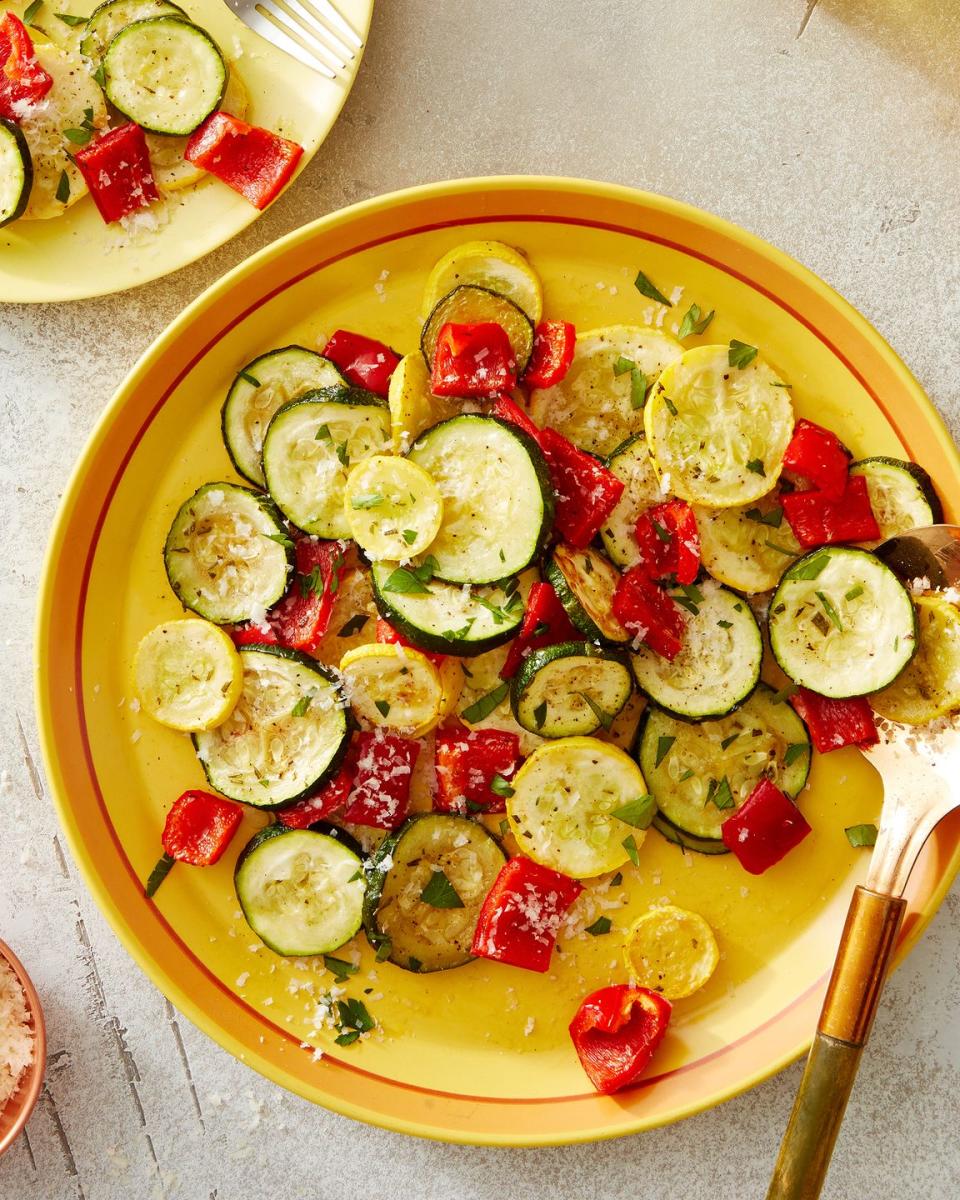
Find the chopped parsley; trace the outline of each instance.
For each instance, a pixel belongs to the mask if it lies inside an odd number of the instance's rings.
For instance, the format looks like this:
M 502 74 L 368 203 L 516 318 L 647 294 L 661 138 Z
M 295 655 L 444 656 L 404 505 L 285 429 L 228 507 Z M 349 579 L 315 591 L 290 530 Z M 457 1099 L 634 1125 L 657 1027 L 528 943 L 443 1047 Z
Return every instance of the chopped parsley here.
M 663 400 L 672 416 L 676 417 L 678 413 L 676 406 L 670 397 L 664 392 L 663 395 Z
M 438 564 L 436 559 L 431 554 L 419 567 L 396 567 L 383 584 L 382 591 L 391 591 L 402 594 L 430 594 L 430 589 L 427 585 L 433 577 Z
M 749 365 L 757 356 L 758 352 L 757 348 L 738 340 L 734 339 L 729 342 L 728 357 L 729 366 L 742 369 Z
M 603 729 L 609 730 L 613 723 L 615 715 L 607 712 L 586 692 L 581 691 L 576 693 L 583 699 Z
M 56 18 L 68 26 L 73 27 L 86 24 L 87 18 L 66 13 L 55 13 Z
M 493 712 L 508 694 L 510 687 L 509 682 L 504 682 L 461 711 L 461 717 L 469 723 L 475 723 L 484 719 Z
M 717 626 L 723 629 L 728 629 L 732 627 L 732 622 L 722 619 L 717 621 Z
M 677 336 L 682 339 L 692 334 L 700 335 L 705 332 L 715 316 L 715 310 L 711 310 L 708 314 L 702 316 L 700 306 L 694 302 L 683 317 Z
M 534 708 L 534 717 L 535 723 L 538 729 L 542 728 L 544 722 L 547 714 L 547 704 L 545 701 Z
M 338 984 L 346 982 L 350 975 L 356 974 L 359 968 L 351 962 L 328 955 L 324 955 L 323 958 L 324 967 L 334 975 L 334 982 Z
M 65 137 L 72 143 L 79 146 L 85 146 L 91 139 L 93 135 L 90 130 L 83 128 L 68 128 L 63 131 Z
M 610 881 L 610 887 L 618 887 L 622 885 L 623 881 L 623 877 L 622 872 L 618 871 L 612 878 Z
M 165 879 L 174 865 L 176 860 L 170 856 L 164 853 L 155 865 L 148 878 L 144 889 L 145 897 L 151 898 Z
M 402 530 L 402 537 L 407 545 L 412 545 L 417 539 L 418 535 L 417 531 L 409 529 Z
M 612 925 L 610 918 L 605 916 L 600 916 L 590 925 L 585 928 L 585 932 L 594 936 L 604 935 L 610 932 Z
M 357 1041 L 361 1033 L 368 1032 L 376 1027 L 376 1023 L 361 1000 L 354 998 L 344 1001 L 336 1001 L 336 1026 L 342 1033 L 335 1039 L 336 1045 L 347 1046 Z
M 655 759 L 655 767 L 659 767 L 667 756 L 675 741 L 675 737 L 671 735 L 662 735 L 658 737 L 656 754 Z
M 672 533 L 660 522 L 655 518 L 651 518 L 651 523 L 657 537 L 663 542 L 668 543 L 672 540 Z
M 621 844 L 626 851 L 629 859 L 634 866 L 639 866 L 639 860 L 638 849 L 634 835 L 631 834 L 626 837 Z
M 319 426 L 315 435 L 315 440 L 332 440 L 332 435 L 328 424 L 324 423 Z M 245 376 L 249 381 L 253 382 L 252 376 Z
M 653 378 L 648 376 L 635 366 L 631 371 L 631 388 L 630 397 L 632 409 L 639 410 L 644 407 L 648 394 L 653 382 Z
M 384 501 L 383 495 L 378 493 L 372 493 L 358 495 L 352 498 L 351 503 L 351 507 L 355 510 L 371 509 L 382 505 Z
M 345 466 L 349 464 L 350 461 L 347 449 L 347 443 L 345 439 L 344 441 L 336 445 L 336 454 L 341 464 Z
M 24 24 L 37 28 L 33 23 L 43 6 L 43 0 L 33 0 L 24 11 L 22 15 L 22 20 Z
M 434 870 L 429 880 L 420 894 L 421 901 L 437 909 L 449 909 L 464 908 L 464 903 L 445 873 L 441 870 Z
M 739 732 L 736 732 L 722 739 L 721 744 L 720 742 L 721 749 L 725 750 L 736 741 L 739 736 Z
M 508 780 L 503 777 L 503 775 L 496 773 L 493 777 L 490 784 L 490 790 L 496 795 L 507 798 L 511 797 L 516 793 Z
M 509 821 L 506 819 L 502 819 L 499 823 L 499 832 L 501 837 L 505 837 L 510 832 L 509 825 Z
M 798 692 L 800 686 L 795 683 L 791 682 L 773 694 L 771 698 L 771 703 L 775 705 L 782 703 Z
M 62 204 L 66 204 L 70 197 L 71 189 L 69 177 L 66 170 L 62 170 L 59 179 L 55 195 L 56 200 Z
M 845 600 L 852 601 L 864 594 L 864 589 L 862 585 L 857 585 L 845 593 Z
M 758 458 L 750 459 L 746 464 L 746 470 L 764 477 L 766 473 L 764 464 L 762 460 Z
M 377 709 L 385 719 L 389 714 L 391 707 L 390 703 L 381 699 L 379 699 L 374 702 Z
M 758 523 L 775 528 L 779 528 L 782 523 L 784 511 L 782 506 L 777 506 L 764 514 L 758 507 L 748 508 L 745 514 L 747 518 Z
M 312 593 L 318 596 L 322 596 L 324 589 L 324 582 L 319 564 L 315 564 L 308 575 L 300 574 L 297 579 L 301 597 L 305 599 Z
M 627 824 L 640 829 L 647 829 L 651 823 L 657 811 L 657 805 L 652 795 L 646 794 L 629 801 L 624 805 L 612 811 L 611 815 Z
M 796 556 L 794 551 L 771 539 L 766 539 L 765 544 L 768 548 L 772 549 L 787 557 L 795 558 Z
M 105 88 L 106 82 L 104 65 L 101 62 L 93 73 L 93 78 L 101 88 Z
M 356 614 L 347 621 L 340 629 L 337 636 L 340 638 L 345 638 L 350 637 L 360 632 L 369 620 L 368 616 L 364 614 Z
M 614 361 L 613 368 L 613 372 L 616 378 L 637 368 L 634 361 L 621 355 Z
M 848 841 L 852 847 L 857 848 L 875 846 L 878 834 L 877 826 L 872 823 L 864 823 L 845 828 L 845 833 Z
M 829 563 L 829 554 L 824 552 L 802 560 L 787 571 L 785 579 L 811 581 L 817 579 Z
M 784 764 L 788 767 L 798 760 L 805 753 L 809 750 L 809 746 L 805 743 L 792 743 L 787 746 L 784 756 Z
M 836 627 L 838 631 L 843 632 L 843 625 L 839 615 L 835 607 L 827 595 L 823 592 L 818 590 L 816 594 L 822 605 L 831 623 Z
M 310 692 L 299 699 L 291 710 L 291 716 L 296 717 L 301 717 L 305 716 L 311 705 L 316 692 Z
M 720 811 L 735 807 L 735 803 L 728 779 L 725 775 L 720 781 L 712 779 L 709 782 L 706 803 L 712 802 Z
M 652 282 L 642 270 L 637 274 L 634 284 L 640 294 L 668 307 L 671 307 L 671 301 L 666 298 Z
M 290 537 L 285 533 L 275 533 L 264 535 L 269 539 L 289 549 L 294 547 L 294 543 Z

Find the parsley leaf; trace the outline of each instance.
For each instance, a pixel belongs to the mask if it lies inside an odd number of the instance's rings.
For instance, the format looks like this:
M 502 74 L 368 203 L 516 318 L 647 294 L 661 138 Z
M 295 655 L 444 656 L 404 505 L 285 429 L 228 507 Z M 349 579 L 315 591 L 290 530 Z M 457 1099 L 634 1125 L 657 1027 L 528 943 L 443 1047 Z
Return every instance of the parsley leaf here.
M 382 586 L 382 591 L 392 591 L 403 594 L 430 594 L 430 588 L 426 586 L 432 578 L 438 564 L 436 559 L 431 554 L 419 567 L 397 567 L 390 575 Z
M 648 378 L 639 368 L 635 367 L 631 370 L 631 389 L 630 398 L 632 410 L 641 410 L 644 406 L 654 378 Z
M 658 809 L 653 796 L 647 794 L 629 801 L 624 805 L 612 811 L 611 815 L 627 824 L 640 829 L 647 829 L 651 823 Z
M 534 715 L 535 723 L 538 729 L 542 728 L 547 714 L 547 704 L 545 700 L 534 709 Z
M 58 183 L 55 195 L 56 200 L 63 205 L 69 200 L 71 192 L 70 180 L 66 170 L 62 170 Z
M 729 342 L 728 357 L 729 366 L 742 369 L 749 365 L 757 356 L 758 352 L 757 348 L 738 340 L 734 339 Z
M 803 559 L 787 571 L 784 578 L 792 580 L 798 580 L 811 581 L 817 579 L 829 562 L 829 553 L 822 552 Z
M 402 537 L 407 545 L 412 545 L 417 540 L 418 534 L 416 530 L 406 529 L 402 531 Z
M 490 791 L 499 796 L 507 798 L 511 797 L 515 794 L 515 790 L 511 785 L 509 781 L 497 772 L 493 777 L 490 784 Z
M 746 510 L 745 516 L 749 519 L 758 523 L 779 529 L 782 523 L 784 512 L 782 506 L 777 506 L 764 514 L 758 507 L 750 508 Z
M 102 62 L 97 67 L 92 76 L 95 81 L 101 88 L 105 88 L 106 81 L 105 76 L 105 70 Z
M 634 361 L 620 354 L 613 363 L 613 371 L 616 378 L 635 369 L 636 365 Z
M 324 582 L 319 564 L 315 564 L 310 573 L 306 575 L 300 574 L 297 578 L 300 593 L 302 598 L 307 598 L 311 592 L 317 596 L 322 596 L 324 591 Z
M 758 458 L 750 459 L 746 464 L 747 470 L 751 472 L 762 476 L 766 476 L 765 467 L 763 461 Z
M 623 877 L 622 872 L 618 871 L 612 878 L 610 882 L 610 887 L 618 887 L 622 885 L 623 881 Z
M 784 765 L 789 767 L 810 749 L 807 743 L 791 743 L 786 748 L 784 756 Z
M 585 927 L 585 932 L 594 936 L 603 935 L 609 933 L 612 927 L 612 923 L 609 917 L 601 916 L 589 926 Z
M 790 682 L 774 694 L 771 698 L 771 704 L 781 704 L 799 691 L 799 687 L 796 683 Z
M 336 445 L 335 450 L 340 463 L 345 466 L 349 464 L 350 461 L 347 449 L 347 443 L 345 439 L 344 441 Z
M 437 909 L 450 909 L 463 908 L 464 904 L 456 889 L 442 870 L 435 870 L 420 894 L 421 901 Z
M 845 600 L 852 601 L 864 594 L 864 589 L 862 585 L 857 585 L 845 593 Z
M 878 834 L 877 825 L 870 823 L 865 823 L 847 827 L 844 831 L 851 846 L 855 848 L 870 847 L 875 845 Z
M 475 723 L 484 719 L 493 712 L 507 695 L 510 688 L 510 682 L 504 682 L 461 711 L 461 717 L 469 723 Z
M 843 632 L 843 625 L 839 615 L 835 607 L 827 595 L 823 592 L 818 590 L 815 594 L 820 601 L 831 623 L 836 627 L 838 631 Z
M 693 303 L 683 318 L 677 336 L 682 339 L 691 334 L 701 335 L 712 321 L 715 315 L 715 309 L 704 316 L 701 315 L 701 310 L 698 304 Z
M 352 636 L 361 631 L 370 618 L 366 614 L 356 614 L 347 621 L 340 629 L 337 636 L 340 638 L 346 638 Z
M 332 435 L 328 424 L 324 423 L 319 426 L 315 435 L 315 440 L 332 440 Z
M 662 294 L 645 274 L 641 269 L 638 273 L 634 282 L 635 286 L 640 293 L 644 296 L 668 307 L 671 307 L 671 302 Z
M 346 982 L 349 976 L 357 973 L 359 968 L 351 962 L 328 955 L 324 955 L 323 958 L 324 967 L 334 975 L 334 982 L 338 984 Z
M 722 739 L 720 743 L 721 749 L 725 750 L 736 741 L 739 736 L 739 732 L 735 732 Z
M 778 542 L 771 539 L 766 539 L 764 544 L 769 548 L 789 557 L 794 558 L 797 556 L 794 551 Z
M 638 849 L 634 835 L 631 834 L 620 843 L 626 851 L 629 859 L 634 866 L 639 866 L 639 860 Z
M 175 859 L 164 853 L 154 867 L 149 876 L 145 885 L 144 891 L 146 898 L 152 898 L 175 864 Z
M 375 702 L 375 706 L 384 718 L 388 716 L 391 706 L 389 702 L 378 698 Z
M 56 18 L 68 26 L 73 27 L 86 24 L 88 18 L 65 13 L 55 13 Z
M 296 703 L 291 711 L 291 716 L 296 717 L 303 717 L 309 709 L 315 696 L 315 692 L 311 692 L 301 697 Z
M 372 493 L 358 495 L 352 498 L 351 503 L 351 507 L 355 510 L 371 509 L 382 505 L 384 501 L 383 495 L 378 493 Z
M 33 0 L 22 14 L 22 20 L 24 24 L 36 28 L 33 23 L 43 6 L 43 0 Z
M 600 707 L 594 699 L 586 692 L 582 691 L 575 693 L 580 696 L 590 709 L 602 728 L 606 730 L 610 729 L 614 720 L 614 714 L 610 714 Z
M 706 802 L 712 802 L 719 810 L 723 810 L 735 807 L 735 803 L 728 779 L 725 775 L 720 781 L 710 780 Z
M 655 767 L 659 767 L 666 757 L 675 741 L 675 737 L 670 735 L 662 735 L 658 737 L 656 754 L 655 759 Z
M 84 146 L 90 141 L 93 135 L 91 131 L 83 128 L 68 128 L 63 131 L 65 137 L 72 143 L 79 146 Z

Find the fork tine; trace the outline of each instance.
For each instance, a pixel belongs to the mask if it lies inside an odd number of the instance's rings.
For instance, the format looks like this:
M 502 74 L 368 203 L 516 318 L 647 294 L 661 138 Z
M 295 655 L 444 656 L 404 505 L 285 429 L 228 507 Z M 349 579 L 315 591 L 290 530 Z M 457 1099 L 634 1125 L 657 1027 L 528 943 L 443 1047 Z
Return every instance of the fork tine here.
M 362 40 L 349 23 L 330 0 L 315 0 L 317 5 L 332 23 L 336 25 L 340 30 L 357 49 L 363 46 Z
M 255 7 L 247 11 L 245 18 L 246 22 L 271 43 L 292 56 L 298 61 L 332 80 L 337 78 L 336 73 L 320 59 L 314 51 L 300 36 L 295 29 L 290 28 L 273 12 L 262 3 L 257 3 Z
M 323 26 L 318 26 L 299 0 L 261 0 L 265 7 L 272 10 L 281 19 L 286 18 L 285 23 L 293 22 L 310 47 L 316 46 L 316 52 L 338 72 L 347 71 L 347 64 L 331 49 L 326 40 L 327 32 Z
M 298 0 L 297 6 L 304 11 L 306 16 L 322 30 L 323 36 L 335 52 L 343 58 L 345 68 L 346 62 L 355 58 L 355 51 L 345 44 L 334 30 L 330 28 L 332 22 L 331 18 L 327 16 L 310 0 Z

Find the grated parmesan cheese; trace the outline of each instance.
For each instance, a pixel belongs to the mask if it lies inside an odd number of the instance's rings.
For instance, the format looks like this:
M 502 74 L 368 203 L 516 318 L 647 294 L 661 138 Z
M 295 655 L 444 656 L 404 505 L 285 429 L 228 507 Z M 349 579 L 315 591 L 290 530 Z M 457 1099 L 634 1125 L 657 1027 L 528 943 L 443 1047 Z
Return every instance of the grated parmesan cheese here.
M 30 1023 L 30 1017 L 22 987 L 12 969 L 5 960 L 0 959 L 0 1111 L 16 1092 L 20 1078 L 34 1060 L 34 1036 Z

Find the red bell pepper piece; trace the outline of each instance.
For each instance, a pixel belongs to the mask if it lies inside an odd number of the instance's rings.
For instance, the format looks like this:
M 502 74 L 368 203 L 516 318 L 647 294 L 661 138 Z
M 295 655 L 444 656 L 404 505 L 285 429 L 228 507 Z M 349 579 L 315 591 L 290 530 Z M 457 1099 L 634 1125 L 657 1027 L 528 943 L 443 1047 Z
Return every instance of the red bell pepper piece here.
M 262 626 L 251 623 L 238 626 L 224 626 L 225 630 L 231 638 L 235 646 L 239 647 L 249 645 L 280 645 L 279 639 L 269 620 L 265 620 Z
M 760 779 L 742 806 L 722 823 L 721 832 L 724 843 L 749 873 L 759 875 L 778 862 L 811 832 L 811 827 L 793 802 L 765 776 Z
M 583 889 L 580 883 L 523 856 L 508 861 L 498 875 L 482 906 L 475 932 L 471 952 L 474 956 L 487 958 L 542 973 L 547 971 L 561 921 L 565 913 Z
M 533 440 L 539 444 L 541 431 L 514 400 L 508 396 L 502 395 L 497 397 L 490 410 L 490 415 L 515 425 L 530 436 Z
M 547 388 L 560 382 L 567 373 L 574 356 L 576 337 L 575 325 L 563 321 L 551 320 L 541 322 L 536 329 L 532 354 L 523 376 L 524 382 L 530 387 Z
M 622 576 L 615 591 L 612 603 L 613 613 L 634 637 L 638 637 L 657 653 L 669 660 L 674 659 L 681 649 L 684 631 L 684 623 L 680 608 L 667 593 L 648 578 L 643 566 L 635 566 Z
M 847 476 L 845 488 L 840 500 L 833 500 L 821 491 L 806 491 L 781 494 L 780 501 L 793 533 L 802 547 L 808 548 L 835 543 L 879 540 L 881 533 L 871 507 L 865 476 Z
M 848 474 L 849 456 L 839 438 L 831 431 L 811 421 L 800 419 L 796 424 L 793 435 L 784 455 L 784 468 L 808 481 L 811 486 L 832 500 L 838 500 L 843 496 Z
M 608 468 L 551 428 L 546 428 L 540 433 L 539 442 L 549 467 L 556 496 L 556 527 L 566 541 L 576 548 L 585 548 L 595 536 L 622 496 L 624 485 Z
M 273 200 L 291 178 L 303 153 L 302 147 L 265 129 L 251 125 L 223 111 L 216 111 L 189 138 L 184 154 L 186 160 L 206 170 L 243 196 L 261 211 Z
M 143 129 L 134 123 L 129 123 L 103 134 L 75 153 L 74 158 L 103 220 L 110 223 L 148 206 L 159 198 Z
M 865 697 L 846 699 L 831 699 L 802 688 L 791 697 L 791 703 L 797 713 L 806 724 L 816 750 L 820 753 L 827 753 L 846 746 L 867 746 L 876 744 L 879 740 L 873 711 Z
M 162 838 L 164 850 L 174 860 L 196 866 L 209 866 L 215 864 L 223 854 L 242 818 L 242 806 L 200 790 L 184 792 L 175 802 L 166 817 Z
M 353 787 L 342 818 L 345 822 L 392 830 L 402 824 L 408 814 L 412 773 L 420 751 L 420 743 L 378 730 L 357 734 L 349 753 L 347 766 L 353 777 Z
M 438 396 L 452 396 L 466 398 L 489 397 L 516 387 L 516 361 L 508 336 L 501 326 L 493 321 L 469 324 L 448 323 L 441 328 L 436 344 L 431 375 L 431 392 Z
M 504 782 L 512 778 L 521 762 L 519 735 L 511 732 L 494 729 L 469 730 L 461 727 L 437 730 L 435 742 L 435 769 L 437 788 L 433 806 L 436 811 L 462 813 L 470 811 L 505 812 L 505 795 L 502 786 L 495 792 L 491 786 L 498 775 Z
M 531 651 L 540 647 L 566 641 L 579 640 L 581 636 L 574 628 L 551 584 L 538 581 L 531 586 L 521 628 L 512 642 L 500 675 L 501 679 L 510 679 L 515 675 L 523 660 Z
M 302 829 L 307 828 L 316 822 L 325 819 L 342 807 L 347 801 L 353 785 L 353 777 L 348 767 L 342 767 L 338 773 L 314 795 L 282 811 L 277 814 L 281 823 L 289 828 Z
M 570 1035 L 583 1068 L 596 1089 L 603 1094 L 611 1094 L 635 1082 L 650 1062 L 667 1029 L 672 1009 L 671 1003 L 661 995 L 646 988 L 621 984 L 602 988 L 588 995 L 581 1003 L 569 1027 Z
M 390 378 L 400 361 L 400 356 L 384 343 L 354 332 L 340 329 L 335 332 L 326 343 L 322 354 L 336 365 L 344 376 L 353 384 L 383 397 L 388 395 Z
M 683 500 L 675 499 L 655 506 L 643 513 L 637 521 L 635 534 L 639 552 L 638 564 L 642 566 L 651 579 L 663 579 L 672 575 L 680 585 L 692 585 L 699 573 L 701 557 L 700 540 L 695 514 L 689 504 Z
M 384 644 L 397 644 L 417 651 L 437 666 L 441 665 L 448 656 L 441 653 L 435 653 L 423 650 L 407 640 L 387 621 L 383 617 L 378 617 L 376 625 L 376 642 Z
M 51 90 L 53 79 L 37 60 L 32 40 L 23 22 L 10 12 L 6 12 L 0 20 L 0 117 L 10 120 L 19 121 L 26 115 L 31 105 L 41 100 Z

